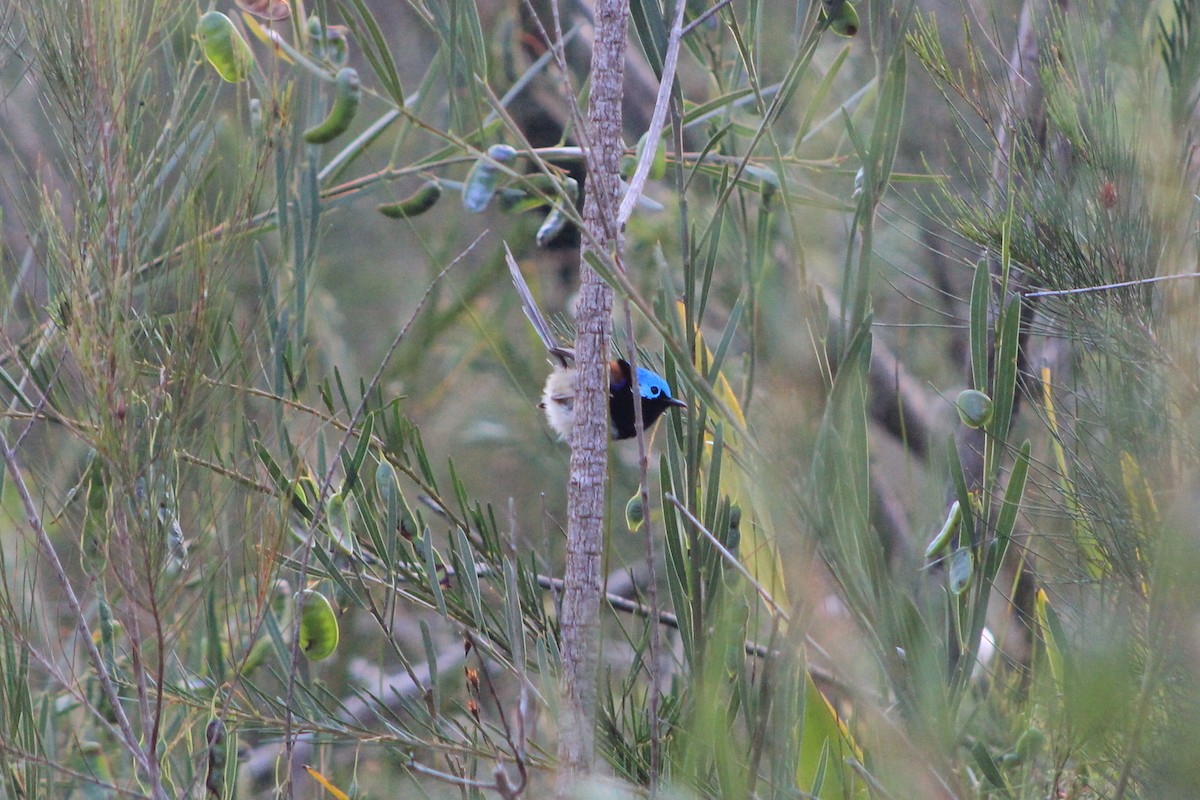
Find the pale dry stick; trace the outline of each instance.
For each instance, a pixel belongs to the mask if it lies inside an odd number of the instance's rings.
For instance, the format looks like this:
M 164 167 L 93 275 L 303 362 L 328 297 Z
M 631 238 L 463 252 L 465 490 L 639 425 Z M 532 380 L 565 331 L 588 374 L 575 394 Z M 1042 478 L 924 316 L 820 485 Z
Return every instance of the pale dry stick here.
M 737 557 L 726 548 L 703 524 L 692 512 L 671 493 L 666 493 L 663 498 L 673 506 L 717 549 L 721 556 L 747 580 L 768 606 L 772 613 L 786 621 L 791 622 L 791 616 L 778 604 L 770 593 L 740 562 Z
M 435 287 L 460 261 L 473 251 L 477 244 L 491 232 L 485 230 L 452 261 L 437 274 L 426 289 L 412 313 L 392 342 L 364 390 L 362 399 L 348 421 L 346 430 L 335 452 L 342 453 L 353 436 L 354 428 L 364 412 L 370 395 L 378 384 L 388 363 L 424 308 Z M 294 741 L 292 726 L 292 705 L 295 689 L 297 667 L 300 656 L 299 648 L 301 615 L 296 613 L 292 628 L 291 663 L 289 668 L 285 702 L 287 710 L 284 723 L 286 778 L 286 797 L 292 797 L 291 773 L 294 767 L 293 759 Z M 334 459 L 320 485 L 312 519 L 303 537 L 305 543 L 298 571 L 301 584 L 306 578 L 314 533 L 324 517 L 324 504 L 340 464 L 340 460 Z
M 698 27 L 703 24 L 722 9 L 730 4 L 731 0 L 720 0 L 705 11 L 682 29 L 682 35 L 685 36 Z
M 657 143 L 662 134 L 676 73 L 679 47 L 682 36 L 682 23 L 686 3 L 682 0 L 676 0 L 676 13 L 668 39 L 667 51 L 664 60 L 663 74 L 660 84 L 650 125 L 646 134 L 646 144 L 618 210 L 617 221 L 618 230 L 622 230 L 628 221 L 645 186 L 657 149 Z M 635 383 L 634 389 L 635 397 L 637 388 Z
M 648 472 L 648 454 L 642 403 L 634 401 L 635 434 L 638 449 L 639 499 L 643 509 L 645 556 L 648 574 L 647 593 L 652 617 L 656 617 L 659 610 L 655 564 L 654 529 L 650 503 Z M 659 665 L 660 633 L 657 625 L 651 625 L 647 656 L 649 664 L 647 670 L 650 684 L 648 702 L 650 721 L 650 759 L 648 781 L 651 800 L 656 797 L 661 755 Z M 631 393 L 633 398 L 641 397 L 638 376 L 638 347 L 632 321 L 632 305 L 627 296 L 622 303 L 626 329 L 631 378 Z M 683 0 L 677 0 L 679 7 L 683 7 Z M 619 263 L 622 272 L 625 266 Z
M 1200 278 L 1200 273 L 1187 273 L 1183 274 L 1150 277 L 1121 282 L 1068 289 L 1033 291 L 1023 293 L 1021 297 L 1028 298 L 1066 296 L 1098 292 L 1178 280 L 1187 280 Z

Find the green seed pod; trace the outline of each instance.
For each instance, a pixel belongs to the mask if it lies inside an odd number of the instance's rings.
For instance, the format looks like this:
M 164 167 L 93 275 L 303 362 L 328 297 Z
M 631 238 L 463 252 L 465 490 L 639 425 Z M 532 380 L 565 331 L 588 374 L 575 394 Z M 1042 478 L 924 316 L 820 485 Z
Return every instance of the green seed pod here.
M 545 247 L 561 232 L 569 219 L 559 206 L 555 206 L 546 217 L 536 234 L 536 242 L 539 247 Z
M 224 796 L 225 782 L 225 773 L 228 755 L 225 724 L 218 718 L 213 718 L 206 727 L 206 739 L 209 747 L 207 771 L 205 785 L 207 791 L 213 798 L 220 798 Z
M 496 144 L 489 147 L 486 159 L 478 159 L 469 172 L 465 181 L 462 195 L 464 208 L 471 213 L 480 213 L 489 205 L 496 192 L 503 172 L 501 166 L 508 166 L 516 160 L 517 153 L 512 147 L 502 144 Z
M 649 180 L 660 180 L 666 175 L 666 140 L 660 137 L 658 141 L 648 176 Z M 637 161 L 640 162 L 647 143 L 648 132 L 640 138 L 637 148 Z
M 327 504 L 327 518 L 329 523 L 331 539 L 338 552 L 346 556 L 353 558 L 359 557 L 357 542 L 353 532 L 351 518 L 351 510 L 348 505 L 348 496 L 341 493 L 334 493 L 329 498 Z
M 960 418 L 964 425 L 973 428 L 981 428 L 990 421 L 993 411 L 993 403 L 990 397 L 981 391 L 968 389 L 959 393 L 956 400 L 956 407 Z
M 386 217 L 394 219 L 404 219 L 418 216 L 428 211 L 434 207 L 442 195 L 442 189 L 440 183 L 436 180 L 429 180 L 421 185 L 413 194 L 403 200 L 393 203 L 378 204 L 377 210 Z
M 357 71 L 350 67 L 344 67 L 338 71 L 335 79 L 334 98 L 328 114 L 322 122 L 304 131 L 303 136 L 304 141 L 310 144 L 323 144 L 331 141 L 345 132 L 351 124 L 359 106 L 362 92 L 361 85 Z
M 852 37 L 857 34 L 860 24 L 859 15 L 851 3 L 846 0 L 825 0 L 823 9 L 830 28 L 835 34 L 845 37 Z
M 269 655 L 273 652 L 274 645 L 269 636 L 261 636 L 253 645 L 243 661 L 239 675 L 245 677 L 251 675 L 254 671 L 264 663 Z
M 326 27 L 326 57 L 331 64 L 340 68 L 345 65 L 348 59 L 348 41 L 347 28 L 339 25 L 332 25 Z
M 319 59 L 324 58 L 335 66 L 340 67 L 345 65 L 348 55 L 347 29 L 343 26 L 337 25 L 322 25 L 320 18 L 313 14 L 307 21 L 307 32 L 312 44 L 312 51 L 314 56 Z
M 961 509 L 959 501 L 955 500 L 951 506 L 943 526 L 927 546 L 924 555 L 925 561 L 930 561 L 939 555 L 948 545 L 954 533 L 958 528 L 961 520 Z
M 1037 757 L 1045 742 L 1045 735 L 1038 728 L 1030 727 L 1024 731 L 1018 739 L 1015 746 L 1015 754 L 1023 761 L 1028 761 Z
M 733 504 L 730 509 L 729 527 L 732 529 L 740 529 L 740 527 L 742 516 L 741 505 Z
M 209 11 L 200 18 L 197 27 L 197 33 L 203 54 L 223 80 L 234 83 L 243 81 L 248 77 L 254 62 L 253 52 L 227 16 L 217 11 Z
M 261 98 L 250 98 L 249 103 L 249 119 L 252 132 L 256 137 L 262 135 L 263 125 L 263 118 Z
M 631 178 L 636 168 L 637 160 L 634 156 L 628 155 L 622 155 L 619 164 L 619 173 L 622 179 L 627 181 Z
M 952 594 L 961 595 L 972 583 L 974 566 L 972 553 L 969 547 L 963 546 L 955 550 L 950 558 L 949 581 L 949 587 Z
M 305 590 L 298 593 L 296 601 L 300 612 L 299 646 L 303 653 L 312 661 L 319 661 L 329 657 L 336 649 L 339 639 L 339 629 L 336 615 L 330 602 L 319 591 Z
M 645 515 L 645 509 L 639 492 L 631 497 L 627 503 L 625 509 L 625 518 L 627 527 L 630 532 L 637 532 L 643 524 Z

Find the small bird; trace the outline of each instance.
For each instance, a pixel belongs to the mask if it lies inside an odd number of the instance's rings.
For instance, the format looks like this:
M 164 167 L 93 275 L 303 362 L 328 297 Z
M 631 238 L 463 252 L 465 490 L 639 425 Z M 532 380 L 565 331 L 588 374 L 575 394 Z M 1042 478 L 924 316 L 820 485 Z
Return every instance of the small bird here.
M 543 409 L 552 428 L 565 440 L 569 437 L 574 421 L 575 369 L 565 363 L 554 368 L 547 380 L 539 407 Z M 609 361 L 610 377 L 610 434 L 615 441 L 636 437 L 636 411 L 634 405 L 632 373 L 631 365 L 623 359 Z M 686 407 L 686 402 L 673 396 L 670 387 L 662 377 L 640 366 L 637 371 L 643 423 L 648 430 L 665 411 L 672 407 Z
M 563 440 L 568 439 L 573 428 L 576 375 L 573 351 L 560 345 L 534 301 L 531 293 L 511 253 L 507 253 L 507 261 L 525 313 L 550 354 L 557 362 L 547 379 L 539 407 L 543 409 L 550 425 Z M 636 413 L 633 390 L 633 369 L 625 359 L 609 361 L 610 379 L 610 434 L 615 441 L 636 437 Z M 667 380 L 650 370 L 638 366 L 637 379 L 644 428 L 648 429 L 671 407 L 687 407 L 686 401 L 674 396 Z

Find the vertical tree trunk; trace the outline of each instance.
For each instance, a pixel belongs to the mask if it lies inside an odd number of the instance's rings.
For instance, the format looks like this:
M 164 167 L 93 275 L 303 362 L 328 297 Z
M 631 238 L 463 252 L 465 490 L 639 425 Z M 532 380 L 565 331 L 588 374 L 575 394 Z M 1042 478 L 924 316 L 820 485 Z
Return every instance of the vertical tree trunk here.
M 619 161 L 623 146 L 621 106 L 625 53 L 627 0 L 598 0 L 595 7 L 595 33 L 586 136 L 581 138 L 586 154 L 587 175 L 581 267 L 582 283 L 576 309 L 577 331 L 575 345 L 577 376 L 568 503 L 568 536 L 561 618 L 563 666 L 563 703 L 558 754 L 561 769 L 557 795 L 567 797 L 578 780 L 592 770 L 594 754 L 596 687 L 599 657 L 599 622 L 602 585 L 601 564 L 603 548 L 609 430 L 608 413 L 609 375 L 607 366 L 612 325 L 613 292 L 586 263 L 589 249 L 602 255 L 619 254 L 622 238 L 615 226 L 619 197 Z

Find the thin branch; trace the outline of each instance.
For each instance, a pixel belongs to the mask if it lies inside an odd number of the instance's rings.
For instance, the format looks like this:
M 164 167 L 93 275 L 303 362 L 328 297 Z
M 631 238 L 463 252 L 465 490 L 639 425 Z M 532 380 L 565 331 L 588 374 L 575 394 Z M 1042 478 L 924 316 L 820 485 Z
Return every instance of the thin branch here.
M 676 73 L 679 47 L 682 36 L 682 25 L 686 1 L 676 0 L 676 13 L 669 36 L 662 76 L 649 128 L 646 134 L 646 143 L 628 188 L 621 202 L 617 215 L 618 229 L 624 228 L 643 190 L 656 154 L 658 142 L 662 135 Z
M 774 615 L 780 617 L 786 621 L 790 621 L 791 617 L 775 600 L 768 590 L 741 564 L 739 559 L 724 546 L 703 524 L 691 511 L 672 494 L 666 493 L 663 498 L 676 508 L 717 550 L 724 559 L 747 580 L 760 596 Z

